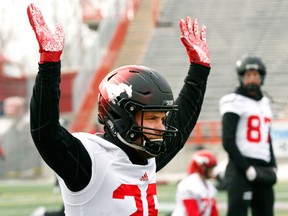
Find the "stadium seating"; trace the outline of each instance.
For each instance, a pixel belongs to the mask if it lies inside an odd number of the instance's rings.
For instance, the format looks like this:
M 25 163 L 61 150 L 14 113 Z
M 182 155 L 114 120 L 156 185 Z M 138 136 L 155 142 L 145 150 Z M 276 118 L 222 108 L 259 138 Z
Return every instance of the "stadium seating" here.
M 282 118 L 287 105 L 287 87 L 286 82 L 288 79 L 287 67 L 288 45 L 286 42 L 288 33 L 284 23 L 288 22 L 288 1 L 230 1 L 226 0 L 222 1 L 196 1 L 184 0 L 180 2 L 171 0 L 165 0 L 160 9 L 159 14 L 158 27 L 152 37 L 150 43 L 146 49 L 146 54 L 141 63 L 153 67 L 167 77 L 172 86 L 174 93 L 178 94 L 182 85 L 183 79 L 188 68 L 188 59 L 179 39 L 179 33 L 178 20 L 187 16 L 199 18 L 199 25 L 205 24 L 207 28 L 207 41 L 210 48 L 212 68 L 209 80 L 205 99 L 199 120 L 219 120 L 218 103 L 221 96 L 234 90 L 238 82 L 235 69 L 235 64 L 236 60 L 246 53 L 255 53 L 261 56 L 266 64 L 267 68 L 267 73 L 264 88 L 274 100 L 272 107 L 276 118 Z

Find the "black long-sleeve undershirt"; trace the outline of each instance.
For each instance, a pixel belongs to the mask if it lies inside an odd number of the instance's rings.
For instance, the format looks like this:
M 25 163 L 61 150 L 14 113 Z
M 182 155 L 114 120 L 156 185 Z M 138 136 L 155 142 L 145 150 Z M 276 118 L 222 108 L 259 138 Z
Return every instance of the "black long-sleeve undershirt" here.
M 228 113 L 230 112 L 223 114 L 222 121 L 222 140 L 224 149 L 226 150 L 229 156 L 229 159 L 233 161 L 235 165 L 239 167 L 241 170 L 245 171 L 250 165 L 246 158 L 242 156 L 242 155 L 239 150 L 236 143 L 236 134 L 238 122 L 240 118 L 240 116 L 234 113 Z
M 207 81 L 210 70 L 210 68 L 195 64 L 191 63 L 188 74 L 184 81 L 185 83 L 180 92 L 175 102 L 178 106 L 179 110 L 173 117 L 172 123 L 179 131 L 175 142 L 171 145 L 166 148 L 168 148 L 166 153 L 157 157 L 156 159 L 157 167 L 157 172 L 161 169 L 182 149 L 190 135 L 197 122 L 201 109 L 203 102 L 206 89 Z
M 91 175 L 91 160 L 89 157 L 88 153 L 80 141 L 70 134 L 67 130 L 60 126 L 59 121 L 60 77 L 60 62 L 52 63 L 39 64 L 39 70 L 33 90 L 33 94 L 30 105 L 30 128 L 32 137 L 39 152 L 44 160 L 60 177 L 64 179 L 68 187 L 73 191 L 77 191 L 85 187 L 89 182 Z
M 38 150 L 44 160 L 65 182 L 68 188 L 73 191 L 78 191 L 84 188 L 89 183 L 91 176 L 91 160 L 87 151 L 80 141 L 59 124 L 60 76 L 61 62 L 49 63 L 39 64 L 39 70 L 33 90 L 30 106 L 30 123 L 31 135 Z M 166 153 L 156 158 L 157 167 L 157 171 L 164 167 L 183 147 L 198 119 L 203 101 L 206 88 L 207 79 L 210 69 L 201 65 L 191 64 L 190 69 L 186 78 L 185 83 L 176 101 L 179 107 L 179 112 L 173 116 L 173 125 L 177 127 L 179 131 L 176 139 L 173 145 L 169 146 Z

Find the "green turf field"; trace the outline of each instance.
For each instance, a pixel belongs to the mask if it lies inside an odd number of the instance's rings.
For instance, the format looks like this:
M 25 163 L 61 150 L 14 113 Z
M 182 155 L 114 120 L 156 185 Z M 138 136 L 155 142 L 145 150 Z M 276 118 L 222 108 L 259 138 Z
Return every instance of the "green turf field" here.
M 5 181 L 1 182 L 0 180 L 0 216 L 30 216 L 31 214 L 37 207 L 42 206 L 52 210 L 60 208 L 62 203 L 60 194 L 55 194 L 52 192 L 53 188 L 53 183 L 44 183 L 32 181 Z M 157 194 L 158 192 L 159 210 L 159 216 L 166 216 L 169 211 L 173 208 L 176 184 L 167 184 L 165 185 L 158 185 Z M 275 207 L 275 216 L 288 216 L 288 181 L 283 182 L 279 182 L 275 187 L 276 202 Z M 218 194 L 217 199 L 219 203 L 220 213 L 224 216 L 225 210 L 226 196 L 225 191 L 219 191 Z
M 275 216 L 288 216 L 288 181 L 282 181 L 284 182 L 279 182 L 275 185 L 274 190 L 275 188 L 275 196 L 276 200 L 275 207 Z M 168 184 L 166 185 L 158 185 L 157 190 L 158 193 L 159 209 L 169 209 L 174 206 L 174 201 L 175 197 L 174 197 L 176 189 L 176 185 L 174 184 Z M 225 212 L 226 206 L 226 192 L 224 191 L 218 191 L 217 198 L 218 205 L 220 213 L 220 216 L 224 216 L 226 211 Z M 159 211 L 159 216 L 165 216 L 167 215 L 167 211 L 163 212 L 164 211 Z M 161 205 L 161 203 L 170 203 L 170 205 Z M 161 206 L 165 208 L 161 208 L 161 207 Z

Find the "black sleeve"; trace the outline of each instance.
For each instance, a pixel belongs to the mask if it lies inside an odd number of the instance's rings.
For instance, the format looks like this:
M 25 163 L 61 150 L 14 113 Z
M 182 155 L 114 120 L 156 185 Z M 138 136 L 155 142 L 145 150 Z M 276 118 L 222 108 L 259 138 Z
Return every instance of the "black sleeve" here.
M 268 140 L 270 140 L 269 144 L 271 159 L 269 165 L 273 167 L 277 167 L 277 165 L 273 149 L 272 144 L 271 132 L 270 134 L 269 132 L 270 139 Z
M 240 116 L 234 113 L 228 113 L 230 112 L 223 114 L 222 121 L 222 138 L 223 146 L 227 153 L 228 153 L 229 159 L 230 160 L 240 169 L 244 171 L 248 168 L 250 164 L 249 163 L 246 158 L 242 156 L 236 144 L 236 134 L 238 123 Z
M 52 63 L 39 64 L 39 71 L 34 86 L 30 106 L 30 129 L 33 140 L 39 152 L 44 160 L 65 182 L 68 187 L 73 191 L 78 191 L 84 188 L 89 182 L 91 175 L 91 160 L 88 153 L 80 141 L 62 127 L 60 126 L 59 121 L 60 78 L 60 62 Z
M 190 135 L 198 119 L 200 113 L 204 98 L 208 76 L 211 69 L 197 64 L 191 63 L 187 76 L 184 81 L 184 85 L 181 90 L 175 102 L 178 106 L 179 110 L 174 116 L 173 114 L 172 125 L 178 129 L 178 133 L 175 141 L 169 146 L 167 146 L 167 151 L 163 154 L 157 157 L 156 156 L 157 171 L 163 168 L 166 164 L 170 162 L 177 153 L 182 149 Z

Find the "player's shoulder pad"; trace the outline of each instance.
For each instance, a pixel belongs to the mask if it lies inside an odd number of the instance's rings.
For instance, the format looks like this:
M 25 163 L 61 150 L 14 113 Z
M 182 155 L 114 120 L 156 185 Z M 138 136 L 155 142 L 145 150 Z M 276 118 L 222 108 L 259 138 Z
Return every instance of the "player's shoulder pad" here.
M 239 115 L 241 110 L 242 102 L 241 97 L 238 95 L 234 93 L 229 93 L 231 94 L 226 95 L 221 98 L 219 102 L 219 106 L 220 114 L 222 115 L 227 112 L 230 112 L 235 113 Z
M 73 136 L 79 139 L 89 139 L 87 138 L 91 137 L 95 135 L 89 133 L 83 132 L 76 132 L 72 133 Z
M 236 100 L 237 94 L 233 93 L 232 93 L 225 95 L 220 99 L 219 103 L 220 107 L 222 104 L 232 102 Z
M 88 146 L 92 146 L 93 149 L 98 148 L 113 149 L 119 149 L 119 147 L 112 143 L 104 139 L 103 136 L 99 136 L 98 134 L 94 134 L 83 132 L 75 132 L 77 133 L 73 133 L 73 137 L 74 136 L 80 140 L 83 145 L 87 148 Z
M 262 99 L 263 102 L 269 104 L 271 103 L 271 100 L 266 96 L 265 95 Z

